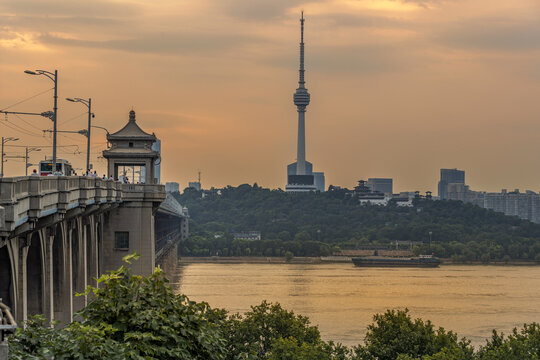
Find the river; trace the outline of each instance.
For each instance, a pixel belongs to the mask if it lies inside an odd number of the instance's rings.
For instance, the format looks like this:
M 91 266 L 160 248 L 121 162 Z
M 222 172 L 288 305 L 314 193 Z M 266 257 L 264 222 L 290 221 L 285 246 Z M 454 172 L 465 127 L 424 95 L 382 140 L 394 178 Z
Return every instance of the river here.
M 535 321 L 540 323 L 540 266 L 479 266 L 451 265 L 433 269 L 395 268 L 356 268 L 351 264 L 343 263 L 321 264 L 240 264 L 196 263 L 180 265 L 173 287 L 177 293 L 185 293 L 191 300 L 208 302 L 212 307 L 224 308 L 232 312 L 244 312 L 264 300 L 279 302 L 286 308 L 308 317 L 318 326 L 324 340 L 332 340 L 348 345 L 355 345 L 363 340 L 367 325 L 371 323 L 373 314 L 392 308 L 408 308 L 413 316 L 431 320 L 436 327 L 441 326 L 471 340 L 476 346 L 484 343 L 484 339 L 490 337 L 493 328 L 509 333 L 513 327 Z

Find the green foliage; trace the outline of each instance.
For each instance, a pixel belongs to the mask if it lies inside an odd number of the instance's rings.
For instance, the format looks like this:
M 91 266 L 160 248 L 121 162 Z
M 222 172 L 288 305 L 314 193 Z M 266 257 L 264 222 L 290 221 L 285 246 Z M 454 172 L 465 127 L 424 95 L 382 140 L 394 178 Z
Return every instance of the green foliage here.
M 10 354 L 10 359 L 49 359 L 53 356 L 57 359 L 108 359 L 117 360 L 133 358 L 129 356 L 130 352 L 125 344 L 111 339 L 114 329 L 110 326 L 97 326 L 85 325 L 75 322 L 63 329 L 58 330 L 48 326 L 47 321 L 43 315 L 34 315 L 25 324 L 25 328 L 19 328 L 9 344 Z
M 96 299 L 80 312 L 84 324 L 88 323 L 94 326 L 112 326 L 115 331 L 112 334 L 112 339 L 125 344 L 138 355 L 151 358 L 223 359 L 224 350 L 218 327 L 209 320 L 214 316 L 208 304 L 189 301 L 184 295 L 174 295 L 163 273 L 158 267 L 150 277 L 133 276 L 125 266 L 100 278 L 100 288 L 90 288 Z
M 199 359 L 220 360 L 225 358 L 225 345 L 217 320 L 221 314 L 210 309 L 207 304 L 189 301 L 184 295 L 174 295 L 162 271 L 158 267 L 153 274 L 147 277 L 132 275 L 129 269 L 124 266 L 102 277 L 98 280 L 99 288 L 89 287 L 85 294 L 93 294 L 94 299 L 78 314 L 83 321 L 72 323 L 62 329 L 45 328 L 45 319 L 41 317 L 29 320 L 25 329 L 19 329 L 12 340 L 14 348 L 13 355 L 15 359 L 50 356 L 69 359 Z M 125 261 L 129 262 L 137 256 L 128 256 Z
M 355 249 L 362 245 L 387 245 L 396 240 L 407 240 L 423 242 L 414 249 L 416 254 L 434 253 L 437 257 L 450 258 L 462 262 L 481 261 L 487 263 L 494 261 L 525 260 L 540 261 L 540 225 L 457 201 L 436 201 L 416 199 L 412 208 L 390 205 L 386 207 L 359 204 L 357 199 L 349 195 L 346 189 L 329 191 L 322 193 L 291 194 L 278 190 L 270 190 L 245 184 L 213 191 L 203 198 L 201 192 L 190 190 L 175 195 L 181 203 L 189 207 L 191 219 L 190 230 L 192 235 L 183 246 L 182 254 L 188 256 L 283 256 L 288 250 L 295 256 L 318 256 L 327 255 L 337 250 Z M 231 230 L 240 231 L 261 230 L 263 241 L 234 240 L 231 234 Z M 432 234 L 431 247 L 429 235 L 430 230 Z M 225 236 L 213 238 L 218 233 Z
M 506 338 L 501 334 L 494 330 L 492 337 L 485 346 L 480 349 L 478 353 L 478 360 L 510 360 L 514 359 L 527 360 L 536 360 L 540 359 L 540 324 L 536 323 L 525 324 L 519 332 L 514 327 L 512 334 Z
M 288 251 L 286 251 L 285 254 L 286 261 L 289 262 L 293 259 L 294 256 L 292 252 Z
M 392 360 L 396 359 L 399 355 L 406 355 L 412 358 L 421 358 L 426 355 L 433 355 L 442 351 L 446 348 L 458 348 L 465 352 L 472 354 L 473 350 L 470 346 L 468 341 L 464 340 L 458 342 L 457 337 L 453 332 L 447 332 L 442 328 L 435 329 L 429 320 L 425 322 L 420 319 L 412 319 L 407 309 L 403 311 L 399 310 L 389 310 L 383 314 L 378 314 L 374 315 L 374 323 L 368 326 L 368 330 L 365 337 L 365 345 L 359 346 L 355 349 L 358 356 L 362 359 Z
M 52 355 L 52 350 L 54 347 L 54 333 L 53 329 L 47 326 L 47 319 L 42 315 L 35 315 L 27 320 L 25 324 L 25 328 L 18 328 L 16 331 L 9 344 L 10 359 L 43 359 Z
M 272 348 L 266 359 L 273 360 L 311 360 L 315 359 L 320 360 L 345 360 L 350 359 L 350 350 L 340 345 L 335 345 L 331 342 L 327 343 L 321 341 L 315 344 L 299 343 L 295 338 L 279 338 L 273 342 Z
M 224 335 L 228 343 L 229 358 L 232 359 L 241 354 L 264 355 L 270 352 L 274 341 L 281 339 L 293 339 L 299 344 L 316 345 L 321 342 L 319 330 L 316 326 L 311 326 L 308 318 L 283 309 L 279 303 L 274 304 L 263 301 L 260 305 L 252 306 L 250 311 L 243 315 L 237 314 L 232 315 L 224 324 Z

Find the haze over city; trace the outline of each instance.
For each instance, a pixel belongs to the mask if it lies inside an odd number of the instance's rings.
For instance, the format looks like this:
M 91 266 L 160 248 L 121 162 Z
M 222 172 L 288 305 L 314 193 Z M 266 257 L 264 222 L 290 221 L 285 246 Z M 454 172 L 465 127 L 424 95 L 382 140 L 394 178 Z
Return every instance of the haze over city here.
M 2 75 L 0 110 L 51 87 L 50 81 L 25 75 L 24 69 L 59 70 L 59 130 L 85 129 L 85 107 L 64 101 L 66 97 L 92 98 L 95 124 L 114 132 L 125 124 L 132 107 L 142 128 L 153 130 L 162 141 L 163 181 L 178 181 L 183 187 L 201 171 L 205 188 L 256 182 L 264 187 L 285 188 L 285 166 L 296 159 L 297 114 L 292 99 L 298 80 L 298 15 L 303 8 L 306 19 L 306 85 L 312 97 L 306 115 L 306 158 L 327 174 L 325 183 L 352 187 L 358 178 L 393 177 L 396 190 L 436 190 L 439 169 L 457 167 L 467 171 L 467 183 L 474 189 L 497 191 L 501 188 L 540 190 L 536 155 L 540 150 L 539 134 L 540 52 L 540 3 L 534 0 L 504 1 L 436 1 L 369 0 L 347 1 L 182 1 L 96 1 L 89 3 L 65 1 L 5 0 L 0 3 L 0 67 Z M 2 135 L 20 137 L 19 145 L 50 145 L 50 138 L 39 131 L 51 127 L 45 118 L 9 116 L 7 125 L 3 115 L 0 122 Z M 75 134 L 59 136 L 59 145 L 78 144 L 82 154 L 61 154 L 79 167 L 84 167 L 86 138 Z M 43 111 L 52 109 L 52 93 L 48 92 L 9 109 L 15 111 Z M 105 171 L 105 160 L 97 158 L 105 146 L 105 132 L 93 131 L 92 161 L 100 174 Z M 13 160 L 6 162 L 6 176 L 23 175 L 24 165 Z M 45 150 L 32 156 L 35 163 L 49 153 Z M 10 147 L 6 153 L 21 151 Z

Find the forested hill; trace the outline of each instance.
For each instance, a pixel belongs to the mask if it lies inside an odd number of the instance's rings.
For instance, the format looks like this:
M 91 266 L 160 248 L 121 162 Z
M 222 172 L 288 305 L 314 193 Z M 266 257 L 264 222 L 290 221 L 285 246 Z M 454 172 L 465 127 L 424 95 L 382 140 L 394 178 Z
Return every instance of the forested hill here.
M 176 195 L 181 204 L 188 207 L 191 218 L 191 237 L 182 250 L 185 255 L 199 256 L 218 255 L 250 255 L 281 256 L 288 251 L 297 256 L 325 255 L 339 249 L 352 249 L 367 245 L 384 245 L 396 240 L 423 242 L 416 251 L 423 252 L 429 251 L 429 232 L 432 232 L 431 251 L 441 257 L 454 257 L 460 260 L 480 260 L 527 259 L 540 261 L 540 225 L 456 201 L 415 200 L 414 207 L 360 205 L 357 199 L 346 189 L 330 191 L 323 193 L 292 194 L 245 184 L 237 187 L 229 187 L 206 193 L 203 198 L 201 192 L 191 189 Z M 232 231 L 261 231 L 263 241 L 233 240 Z

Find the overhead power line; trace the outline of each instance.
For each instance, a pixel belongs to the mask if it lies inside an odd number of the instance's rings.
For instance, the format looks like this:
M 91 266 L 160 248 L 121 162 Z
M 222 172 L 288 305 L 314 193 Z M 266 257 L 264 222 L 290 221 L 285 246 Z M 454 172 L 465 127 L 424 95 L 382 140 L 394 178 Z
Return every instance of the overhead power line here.
M 55 88 L 50 88 L 46 90 L 37 94 L 31 96 L 18 102 L 11 105 L 0 110 L 6 110 L 22 103 L 32 99 L 36 97 L 46 93 L 54 89 Z
M 28 147 L 33 147 L 48 148 L 53 146 L 51 145 L 7 145 L 6 143 L 5 147 L 19 147 L 23 148 Z M 58 145 L 57 148 L 70 147 L 79 147 L 79 145 L 75 144 L 71 144 L 69 145 Z
M 30 123 L 19 116 L 15 114 L 16 117 L 23 122 L 32 127 L 38 130 L 42 130 L 41 129 Z M 7 119 L 7 116 L 6 117 Z
M 26 135 L 37 137 L 41 137 L 41 135 L 37 135 L 30 132 L 26 130 L 22 129 L 16 125 L 12 123 L 8 120 L 6 119 L 5 121 L 1 122 L 3 125 L 17 132 L 19 132 Z
M 83 112 L 71 118 L 59 123 L 59 125 L 63 125 L 80 117 L 87 114 L 87 112 Z

